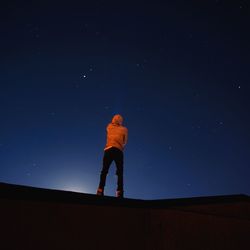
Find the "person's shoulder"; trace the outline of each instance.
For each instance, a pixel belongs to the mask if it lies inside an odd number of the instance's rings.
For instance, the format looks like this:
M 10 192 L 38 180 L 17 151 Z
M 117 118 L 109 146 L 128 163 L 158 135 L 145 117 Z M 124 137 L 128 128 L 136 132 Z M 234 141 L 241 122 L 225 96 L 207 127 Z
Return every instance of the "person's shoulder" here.
M 122 126 L 122 129 L 125 130 L 123 131 L 127 133 L 128 131 L 128 129 L 124 126 Z
M 108 129 L 112 127 L 113 126 L 112 123 L 110 123 L 105 127 Z

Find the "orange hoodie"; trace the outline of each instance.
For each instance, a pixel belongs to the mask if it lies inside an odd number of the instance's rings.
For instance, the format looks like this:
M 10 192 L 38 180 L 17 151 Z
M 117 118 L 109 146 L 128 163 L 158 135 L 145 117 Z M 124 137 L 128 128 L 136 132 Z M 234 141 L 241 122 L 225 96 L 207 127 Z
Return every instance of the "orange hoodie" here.
M 106 150 L 112 147 L 115 147 L 121 150 L 122 151 L 124 150 L 124 146 L 126 145 L 128 137 L 128 130 L 126 127 L 122 126 L 123 120 L 122 116 L 118 114 L 112 118 L 112 122 L 107 126 L 107 142 L 105 147 L 104 150 Z

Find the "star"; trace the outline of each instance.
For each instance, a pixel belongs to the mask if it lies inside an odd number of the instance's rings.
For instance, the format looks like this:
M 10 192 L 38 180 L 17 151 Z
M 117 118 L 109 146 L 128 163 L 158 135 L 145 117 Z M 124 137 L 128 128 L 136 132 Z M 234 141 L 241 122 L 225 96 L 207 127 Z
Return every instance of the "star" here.
M 38 163 L 33 163 L 32 166 L 38 168 L 39 168 L 37 164 Z

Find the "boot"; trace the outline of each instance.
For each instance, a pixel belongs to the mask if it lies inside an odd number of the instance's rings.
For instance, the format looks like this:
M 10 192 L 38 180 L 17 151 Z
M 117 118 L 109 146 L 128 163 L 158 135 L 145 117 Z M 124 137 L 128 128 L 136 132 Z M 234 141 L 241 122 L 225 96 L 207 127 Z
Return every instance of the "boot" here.
M 104 190 L 102 188 L 98 188 L 97 191 L 97 193 L 95 193 L 99 196 L 104 196 Z
M 116 197 L 119 198 L 124 198 L 124 192 L 121 190 L 117 190 L 116 193 Z

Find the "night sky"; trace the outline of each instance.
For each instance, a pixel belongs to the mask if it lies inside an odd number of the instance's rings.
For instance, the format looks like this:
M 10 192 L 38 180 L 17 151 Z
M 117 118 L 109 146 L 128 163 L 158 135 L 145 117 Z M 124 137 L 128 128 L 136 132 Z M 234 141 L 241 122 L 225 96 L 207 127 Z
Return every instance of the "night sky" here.
M 124 152 L 125 160 L 124 179 L 125 197 L 145 199 L 174 198 L 232 194 L 250 194 L 250 84 L 249 80 L 250 64 L 250 14 L 248 1 L 229 1 L 188 1 L 184 0 L 161 3 L 141 1 L 69 1 L 63 3 L 59 1 L 8 1 L 0 7 L 0 52 L 0 182 L 96 194 L 102 162 L 103 152 L 106 141 L 106 127 L 114 114 L 119 113 L 124 117 L 124 124 L 129 130 L 128 143 Z M 116 188 L 115 168 L 113 164 L 107 179 L 106 194 L 114 197 Z

